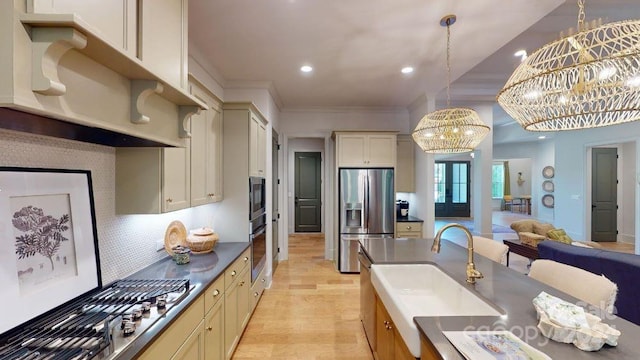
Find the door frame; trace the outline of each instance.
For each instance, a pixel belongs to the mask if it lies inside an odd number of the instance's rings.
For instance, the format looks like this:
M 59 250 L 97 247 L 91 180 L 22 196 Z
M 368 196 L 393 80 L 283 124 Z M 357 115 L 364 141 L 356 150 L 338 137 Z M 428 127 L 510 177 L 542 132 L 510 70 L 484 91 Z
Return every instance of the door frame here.
M 317 199 L 319 203 L 318 206 L 320 207 L 317 213 L 320 216 L 317 219 L 319 227 L 318 231 L 300 231 L 300 233 L 322 233 L 322 205 L 323 207 L 322 198 L 323 200 L 322 187 L 323 183 L 322 178 L 323 152 L 319 151 L 313 151 L 311 152 L 295 150 L 294 153 L 294 164 L 297 164 L 297 160 L 301 154 L 313 154 L 314 159 L 317 155 L 319 163 L 316 163 L 317 168 L 321 173 L 317 173 L 317 177 L 314 182 L 316 185 L 315 190 L 319 192 L 319 196 Z M 302 179 L 300 169 L 294 166 L 294 182 L 293 186 L 294 194 L 294 232 L 297 234 L 301 227 L 298 222 L 299 218 L 299 207 L 296 203 L 296 199 L 300 189 L 298 186 L 307 182 L 297 181 Z
M 280 260 L 288 260 L 289 233 L 293 233 L 294 200 L 292 187 L 294 186 L 293 172 L 294 166 L 294 152 L 299 151 L 320 152 L 323 160 L 321 169 L 322 179 L 322 208 L 321 212 L 322 216 L 322 232 L 325 238 L 325 259 L 331 260 L 335 258 L 335 252 L 337 248 L 334 234 L 335 226 L 331 212 L 334 208 L 334 199 L 327 194 L 333 194 L 334 179 L 335 171 L 331 169 L 335 166 L 333 147 L 335 146 L 331 138 L 331 134 L 321 133 L 292 133 L 288 134 L 282 134 L 282 143 L 284 151 L 282 155 L 286 157 L 282 164 L 284 176 L 282 178 L 283 185 L 282 190 L 283 202 L 281 208 L 281 233 L 283 234 L 280 252 Z M 322 145 L 314 148 L 298 146 L 295 144 L 296 140 L 301 138 L 310 139 L 314 139 L 318 141 L 318 146 L 321 141 Z
M 446 177 L 445 180 L 445 188 L 447 183 L 452 182 L 452 179 L 449 178 L 454 175 L 452 170 L 450 174 L 448 170 L 455 163 L 459 164 L 463 163 L 467 165 L 467 198 L 468 216 L 462 216 L 452 215 L 446 214 L 449 216 L 439 216 L 435 214 L 437 204 L 442 204 L 434 201 L 434 215 L 438 218 L 445 218 L 472 217 L 473 212 L 472 203 L 472 183 L 473 179 L 472 174 L 472 162 L 468 160 L 441 159 L 443 160 L 437 160 L 434 162 L 434 166 L 440 163 L 445 164 L 445 173 L 452 176 Z M 446 203 L 446 194 L 445 196 L 445 205 Z M 434 176 L 435 174 L 435 168 L 434 170 Z M 435 177 L 434 180 L 435 183 Z
M 622 170 L 624 162 L 624 153 L 621 149 L 623 144 L 631 141 L 626 141 L 622 140 L 621 142 L 611 143 L 610 142 L 599 144 L 590 144 L 586 147 L 585 158 L 585 184 L 583 198 L 584 196 L 584 215 L 585 219 L 583 232 L 585 237 L 584 241 L 592 241 L 591 234 L 591 230 L 592 214 L 591 210 L 592 198 L 592 155 L 592 148 L 604 147 L 616 148 L 618 154 L 617 177 L 619 182 L 617 187 L 618 209 L 616 216 L 616 221 L 618 230 L 623 223 L 622 214 L 624 209 L 620 202 L 624 195 L 624 184 L 625 180 L 622 175 Z M 615 241 L 620 241 L 620 234 L 618 234 Z M 637 229 L 635 229 L 635 233 L 638 233 Z M 636 237 L 635 242 L 639 241 Z M 637 174 L 638 169 L 636 169 Z

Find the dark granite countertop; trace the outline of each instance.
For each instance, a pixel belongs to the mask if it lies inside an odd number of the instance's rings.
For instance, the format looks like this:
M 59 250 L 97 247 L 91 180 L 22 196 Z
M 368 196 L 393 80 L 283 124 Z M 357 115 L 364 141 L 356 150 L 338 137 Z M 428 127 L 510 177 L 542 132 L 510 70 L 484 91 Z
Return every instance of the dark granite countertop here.
M 396 222 L 425 222 L 422 219 L 409 215 L 405 217 L 398 216 L 397 215 Z
M 168 326 L 176 319 L 178 315 L 196 300 L 200 296 L 207 286 L 224 273 L 225 269 L 244 251 L 250 246 L 250 242 L 218 242 L 211 253 L 199 255 L 191 255 L 189 264 L 177 265 L 169 256 L 131 275 L 127 279 L 189 279 L 193 288 L 185 298 L 166 312 L 165 318 L 158 321 L 133 341 L 124 351 L 116 355 L 114 359 L 123 360 L 133 359 Z
M 640 359 L 640 327 L 621 318 L 610 315 L 596 314 L 603 317 L 603 322 L 613 326 L 622 332 L 618 344 L 615 348 L 607 345 L 597 352 L 587 352 L 577 349 L 574 345 L 555 342 L 541 335 L 536 326 L 538 322 L 532 300 L 542 291 L 576 304 L 579 300 L 530 278 L 518 272 L 478 255 L 474 259 L 476 266 L 485 276 L 474 285 L 465 284 L 467 249 L 448 241 L 443 241 L 440 254 L 429 251 L 432 244 L 432 239 L 382 239 L 368 240 L 360 240 L 364 253 L 374 264 L 395 263 L 434 263 L 456 280 L 474 292 L 478 293 L 506 312 L 507 316 L 497 317 L 488 316 L 476 317 L 418 317 L 414 318 L 421 335 L 427 337 L 444 359 L 465 359 L 462 355 L 454 348 L 441 331 L 470 329 L 489 330 L 509 330 L 532 346 L 542 351 L 554 359 Z

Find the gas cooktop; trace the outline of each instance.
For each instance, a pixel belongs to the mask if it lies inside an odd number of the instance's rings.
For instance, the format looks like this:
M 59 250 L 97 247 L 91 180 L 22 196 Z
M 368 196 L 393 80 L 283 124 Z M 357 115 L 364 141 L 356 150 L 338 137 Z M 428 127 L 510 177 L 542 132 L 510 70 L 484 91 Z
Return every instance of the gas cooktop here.
M 0 359 L 15 360 L 56 359 L 65 360 L 102 359 L 113 359 L 146 330 L 163 316 L 167 310 L 182 300 L 192 288 L 188 279 L 134 280 L 119 280 L 96 293 L 80 297 L 60 309 L 55 310 L 35 320 L 4 334 L 0 342 Z

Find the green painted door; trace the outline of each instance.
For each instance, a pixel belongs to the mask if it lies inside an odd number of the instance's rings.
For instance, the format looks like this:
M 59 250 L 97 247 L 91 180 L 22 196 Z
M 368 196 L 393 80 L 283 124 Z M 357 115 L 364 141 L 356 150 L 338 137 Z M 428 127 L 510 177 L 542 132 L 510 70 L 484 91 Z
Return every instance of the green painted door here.
M 592 206 L 591 241 L 617 241 L 617 148 L 592 148 Z
M 321 165 L 322 161 L 320 152 L 295 152 L 295 232 L 321 232 Z

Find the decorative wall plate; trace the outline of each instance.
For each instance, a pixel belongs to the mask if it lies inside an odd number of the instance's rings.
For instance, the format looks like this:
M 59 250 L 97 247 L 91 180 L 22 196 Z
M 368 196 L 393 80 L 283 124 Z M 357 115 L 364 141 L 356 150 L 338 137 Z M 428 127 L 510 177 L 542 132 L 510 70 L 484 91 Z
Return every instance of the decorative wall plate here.
M 547 194 L 542 197 L 542 203 L 545 207 L 549 208 L 553 208 L 554 206 L 554 196 L 549 194 Z
M 554 177 L 554 175 L 555 171 L 553 166 L 545 166 L 542 171 L 542 173 L 543 177 L 549 179 Z
M 553 192 L 554 190 L 554 183 L 550 180 L 545 180 L 544 182 L 543 180 L 542 186 L 543 190 L 547 192 Z
M 167 228 L 164 239 L 165 249 L 169 254 L 173 256 L 173 247 L 180 245 L 185 247 L 185 241 L 187 236 L 187 232 L 184 224 L 180 221 L 176 220 L 171 222 Z

